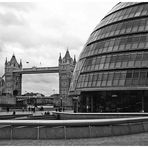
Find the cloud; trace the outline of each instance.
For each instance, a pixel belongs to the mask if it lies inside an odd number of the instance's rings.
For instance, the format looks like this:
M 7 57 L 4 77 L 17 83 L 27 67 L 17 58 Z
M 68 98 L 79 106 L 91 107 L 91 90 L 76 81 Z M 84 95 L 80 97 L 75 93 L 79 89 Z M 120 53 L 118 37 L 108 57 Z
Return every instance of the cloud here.
M 4 65 L 6 56 L 10 60 L 13 53 L 15 54 L 18 61 L 22 58 L 23 67 L 42 66 L 57 66 L 58 64 L 59 53 L 62 52 L 62 58 L 65 54 L 67 47 L 69 48 L 72 58 L 75 54 L 77 59 L 87 39 L 91 32 L 98 23 L 112 7 L 116 2 L 107 2 L 95 0 L 53 0 L 55 1 L 48 0 L 50 1 L 36 2 L 14 2 L 0 3 L 0 56 L 1 54 L 0 63 L 0 77 L 4 72 Z M 23 94 L 25 90 L 30 91 L 41 91 L 48 94 L 50 90 L 54 89 L 58 90 L 58 75 L 48 74 L 51 76 L 39 75 L 32 75 L 23 77 L 23 82 L 25 82 L 23 86 Z M 28 64 L 25 62 L 29 61 Z
M 11 25 L 23 25 L 23 21 L 20 19 L 15 15 L 9 12 L 8 12 L 4 14 L 0 14 L 0 24 L 4 26 L 8 26 L 7 27 Z
M 0 7 L 2 7 L 8 10 L 23 11 L 27 12 L 30 11 L 32 11 L 30 10 L 36 6 L 32 3 L 30 2 L 1 2 L 0 5 Z

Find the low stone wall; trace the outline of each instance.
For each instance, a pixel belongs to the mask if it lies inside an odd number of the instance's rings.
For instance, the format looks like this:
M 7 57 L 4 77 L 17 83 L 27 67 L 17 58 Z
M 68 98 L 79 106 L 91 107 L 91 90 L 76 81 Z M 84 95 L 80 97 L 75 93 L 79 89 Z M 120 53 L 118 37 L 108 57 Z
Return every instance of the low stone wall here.
M 7 115 L 0 115 L 0 120 L 5 120 L 17 118 L 24 117 L 32 116 L 32 114 L 30 113 L 26 114 L 20 114 L 12 115 L 14 114 L 10 115 L 11 114 Z
M 54 116 L 55 115 L 57 119 L 64 120 L 71 120 L 75 119 L 73 120 L 86 119 L 106 119 L 121 118 L 126 118 L 135 117 L 139 117 L 148 116 L 148 113 L 77 113 L 61 112 L 52 112 Z
M 14 124 L 9 126 L 7 125 L 0 125 L 0 139 L 61 139 L 88 138 L 93 138 L 102 137 L 115 136 L 133 134 L 145 132 L 148 132 L 148 118 L 144 120 L 140 118 L 141 119 L 134 121 L 136 120 L 130 121 L 130 120 L 126 123 L 121 121 L 119 125 L 119 123 L 110 124 L 108 123 L 103 124 L 103 122 L 100 122 L 100 124 L 88 125 L 90 124 L 85 124 L 85 126 L 81 126 L 81 124 L 79 125 L 76 120 L 71 121 L 71 124 L 68 124 L 64 124 L 69 122 L 61 123 L 65 121 L 58 122 L 57 126 L 53 126 L 56 121 L 53 121 L 52 126 L 46 124 L 42 126 L 41 125 L 40 121 L 33 121 L 31 122 L 27 125 L 24 124 L 24 126 L 22 125 L 23 121 L 20 121 L 21 125 L 18 125 L 18 122 L 15 126 Z M 24 121 L 25 124 L 28 121 Z M 30 124 L 34 122 L 36 124 Z M 41 123 L 45 123 L 47 122 L 43 122 Z

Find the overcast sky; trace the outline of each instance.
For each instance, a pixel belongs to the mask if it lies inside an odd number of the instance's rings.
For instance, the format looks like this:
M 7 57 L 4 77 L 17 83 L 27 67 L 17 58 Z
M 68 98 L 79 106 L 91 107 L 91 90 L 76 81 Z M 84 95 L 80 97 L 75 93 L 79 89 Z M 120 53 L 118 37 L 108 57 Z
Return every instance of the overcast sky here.
M 61 52 L 63 58 L 67 49 L 68 48 L 72 57 L 76 54 L 76 60 L 83 48 L 84 45 L 90 34 L 103 17 L 108 13 L 114 5 L 118 3 L 118 1 L 104 0 L 47 0 L 49 1 L 27 2 L 9 2 L 5 3 L 0 1 L 0 77 L 4 72 L 4 65 L 6 57 L 9 61 L 13 53 L 14 53 L 18 61 L 22 60 L 23 68 L 37 66 L 58 66 L 58 61 L 59 53 Z M 44 94 L 49 95 L 53 93 L 58 93 L 59 89 L 59 79 L 58 74 L 37 74 L 33 75 L 23 75 L 23 93 L 28 92 L 39 92 Z M 28 64 L 25 62 L 29 62 Z

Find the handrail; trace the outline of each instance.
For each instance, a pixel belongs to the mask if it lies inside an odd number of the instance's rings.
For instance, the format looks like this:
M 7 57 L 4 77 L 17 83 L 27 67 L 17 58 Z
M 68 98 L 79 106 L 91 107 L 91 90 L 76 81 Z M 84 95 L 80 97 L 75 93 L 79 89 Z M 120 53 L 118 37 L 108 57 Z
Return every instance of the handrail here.
M 88 119 L 84 120 L 55 120 L 53 121 L 49 120 L 51 121 L 39 120 L 8 120 L 10 121 L 6 120 L 0 120 L 0 125 L 7 125 L 24 126 L 48 126 L 52 127 L 59 126 L 89 126 L 106 125 L 110 125 L 121 124 L 128 123 L 141 122 L 148 121 L 148 117 L 137 117 L 133 118 L 129 118 L 107 119 L 96 119 L 86 120 Z

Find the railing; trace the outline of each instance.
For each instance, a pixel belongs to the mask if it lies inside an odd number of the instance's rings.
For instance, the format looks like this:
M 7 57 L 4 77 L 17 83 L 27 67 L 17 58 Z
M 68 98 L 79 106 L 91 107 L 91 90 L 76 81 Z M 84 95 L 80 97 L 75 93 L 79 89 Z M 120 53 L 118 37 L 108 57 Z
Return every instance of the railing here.
M 50 127 L 57 126 L 94 126 L 111 125 L 118 124 L 131 123 L 135 122 L 148 121 L 148 117 L 137 117 L 135 118 L 128 118 L 112 119 L 100 119 L 84 120 L 59 120 L 53 121 L 37 120 L 39 121 L 33 120 L 9 120 L 11 121 L 5 120 L 0 120 L 0 125 L 7 125 L 24 126 L 46 126 Z
M 131 118 L 113 119 L 102 119 L 82 120 L 32 120 L 4 120 L 0 120 L 0 139 L 59 139 L 80 138 L 91 138 L 98 137 L 111 136 L 122 135 L 139 133 L 148 131 L 148 117 L 139 117 L 135 118 Z

